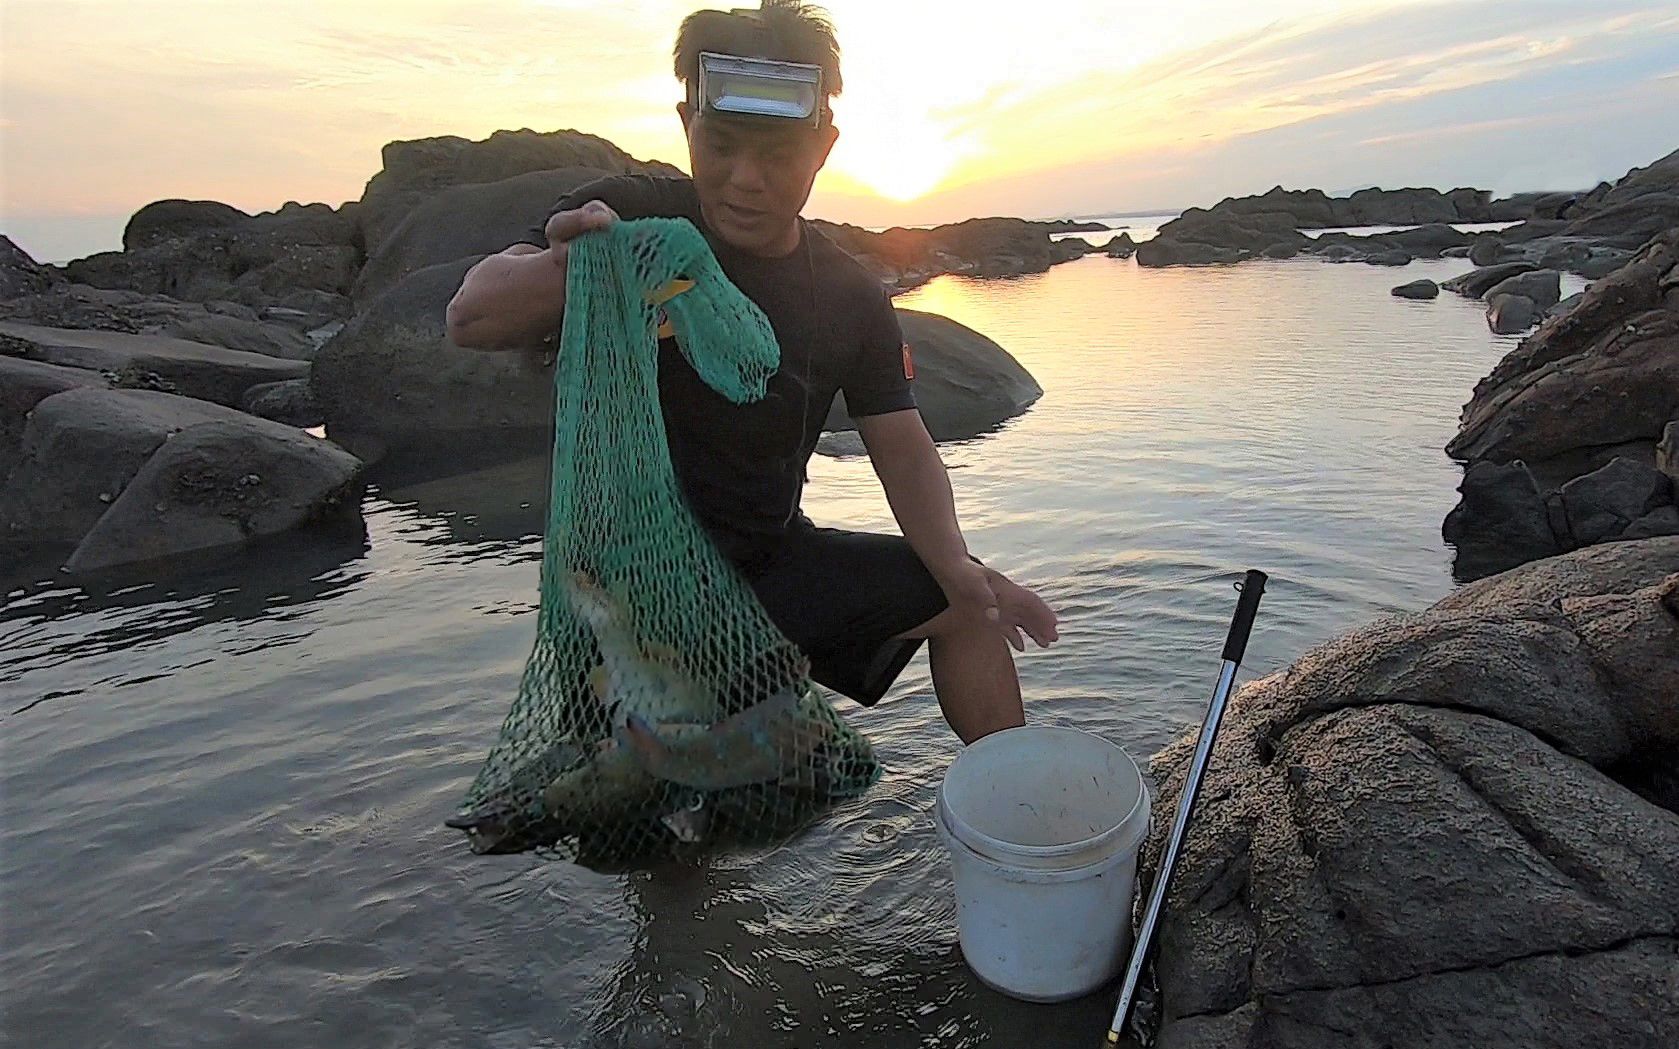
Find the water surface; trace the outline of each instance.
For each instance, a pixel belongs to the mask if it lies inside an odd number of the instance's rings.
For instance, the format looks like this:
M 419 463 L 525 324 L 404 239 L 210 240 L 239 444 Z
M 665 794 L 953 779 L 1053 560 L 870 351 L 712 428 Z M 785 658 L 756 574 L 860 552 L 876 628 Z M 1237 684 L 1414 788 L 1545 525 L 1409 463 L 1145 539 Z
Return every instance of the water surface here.
M 968 975 L 957 951 L 949 870 L 928 817 L 938 778 L 957 748 L 932 700 L 924 657 L 876 710 L 840 706 L 875 743 L 889 772 L 871 793 L 785 846 L 629 875 L 600 874 L 530 856 L 474 857 L 441 825 L 478 767 L 512 698 L 535 625 L 541 464 L 516 464 L 469 477 L 371 491 L 366 543 L 287 543 L 230 569 L 92 594 L 48 578 L 15 586 L 0 613 L 0 737 L 4 761 L 2 1038 L 19 1046 L 473 1047 L 928 1046 L 1091 1044 L 1106 1027 L 1109 993 L 1061 1006 L 1024 1006 L 987 991 Z M 945 277 L 900 298 L 901 306 L 949 314 L 991 336 L 1029 367 L 1047 391 L 1035 409 L 989 436 L 945 448 L 973 550 L 1043 593 L 1063 614 L 1063 644 L 1020 662 L 1031 719 L 1099 731 L 1143 759 L 1201 715 L 1242 570 L 1272 573 L 1242 678 L 1281 667 L 1308 647 L 1388 611 L 1423 608 L 1454 585 L 1439 531 L 1459 474 L 1440 451 L 1473 384 L 1515 340 L 1489 336 L 1478 303 L 1393 299 L 1390 285 L 1465 270 L 1452 259 L 1392 269 L 1301 260 L 1162 271 L 1097 255 L 1030 277 L 984 281 Z M 891 517 L 865 460 L 817 459 L 808 508 L 821 523 L 887 528 Z

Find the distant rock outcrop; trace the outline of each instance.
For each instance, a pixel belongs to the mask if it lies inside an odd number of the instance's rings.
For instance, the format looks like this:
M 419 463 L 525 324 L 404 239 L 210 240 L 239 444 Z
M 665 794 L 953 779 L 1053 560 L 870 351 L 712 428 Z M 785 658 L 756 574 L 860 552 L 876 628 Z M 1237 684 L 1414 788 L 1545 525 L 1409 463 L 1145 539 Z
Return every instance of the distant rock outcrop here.
M 877 233 L 854 226 L 817 221 L 812 224 L 879 277 L 887 286 L 901 291 L 945 274 L 996 277 L 1038 273 L 1097 249 L 1081 238 L 1051 239 L 1060 224 L 1011 218 L 980 218 L 924 229 L 894 227 Z
M 1591 286 L 1572 309 L 1551 317 L 1507 356 L 1477 386 L 1447 453 L 1467 465 L 1460 503 L 1445 520 L 1444 535 L 1458 549 L 1459 576 L 1470 577 L 1507 568 L 1542 552 L 1565 551 L 1596 542 L 1679 530 L 1679 518 L 1666 512 L 1676 503 L 1673 481 L 1658 469 L 1656 449 L 1679 414 L 1679 226 L 1648 242 L 1627 266 Z

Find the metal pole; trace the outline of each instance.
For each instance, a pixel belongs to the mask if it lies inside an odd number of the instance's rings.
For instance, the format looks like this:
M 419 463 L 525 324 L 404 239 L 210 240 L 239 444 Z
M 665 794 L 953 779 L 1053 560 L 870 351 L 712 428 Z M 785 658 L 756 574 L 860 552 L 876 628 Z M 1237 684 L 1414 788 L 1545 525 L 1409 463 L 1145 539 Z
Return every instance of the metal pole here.
M 1242 658 L 1267 576 L 1256 570 L 1250 570 L 1237 588 L 1242 593 L 1224 648 L 1220 675 L 1203 722 L 1184 788 L 1180 796 L 1171 830 L 1132 951 L 1115 1014 L 1107 1036 L 1108 1045 L 1117 1044 L 1150 950 L 1165 897 L 1240 662 Z

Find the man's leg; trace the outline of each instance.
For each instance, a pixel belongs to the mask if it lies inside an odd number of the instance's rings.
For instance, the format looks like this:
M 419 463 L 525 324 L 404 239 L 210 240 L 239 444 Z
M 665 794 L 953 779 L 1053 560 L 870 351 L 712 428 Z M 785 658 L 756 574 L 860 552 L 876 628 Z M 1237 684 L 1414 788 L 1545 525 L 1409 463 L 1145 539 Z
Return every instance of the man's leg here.
M 1011 648 L 995 626 L 971 616 L 964 616 L 948 609 L 930 621 L 902 636 L 927 640 L 929 647 L 929 661 L 935 692 L 944 715 L 952 730 L 967 744 L 995 731 L 1024 725 L 1022 697 Z

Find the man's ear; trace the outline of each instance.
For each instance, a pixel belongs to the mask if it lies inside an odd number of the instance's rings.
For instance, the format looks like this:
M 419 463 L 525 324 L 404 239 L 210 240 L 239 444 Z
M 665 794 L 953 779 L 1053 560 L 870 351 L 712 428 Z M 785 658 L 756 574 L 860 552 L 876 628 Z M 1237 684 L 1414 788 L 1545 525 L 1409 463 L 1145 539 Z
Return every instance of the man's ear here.
M 830 122 L 824 125 L 820 130 L 820 157 L 818 168 L 824 166 L 837 140 L 839 133 L 838 127 Z
M 682 123 L 685 133 L 689 132 L 692 115 L 692 110 L 688 102 L 684 100 L 678 103 L 676 108 Z

